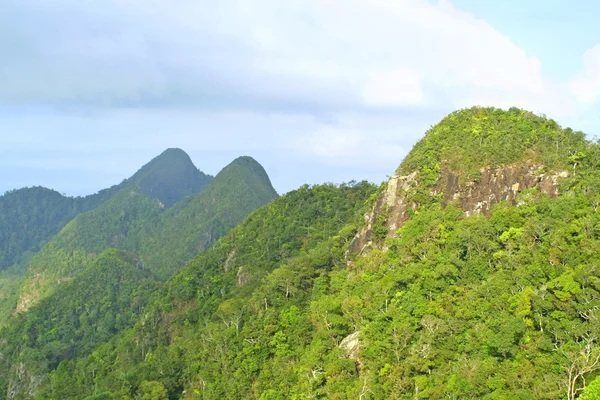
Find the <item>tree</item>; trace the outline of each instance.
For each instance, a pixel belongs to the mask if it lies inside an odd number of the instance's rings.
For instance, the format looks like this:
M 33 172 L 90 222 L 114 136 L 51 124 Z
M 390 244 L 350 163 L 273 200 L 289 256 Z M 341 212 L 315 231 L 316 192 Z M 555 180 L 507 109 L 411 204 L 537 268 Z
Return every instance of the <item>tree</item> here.
M 140 395 L 139 400 L 168 400 L 167 394 L 167 390 L 164 385 L 160 382 L 154 381 L 143 381 L 140 385 L 140 390 L 139 388 Z

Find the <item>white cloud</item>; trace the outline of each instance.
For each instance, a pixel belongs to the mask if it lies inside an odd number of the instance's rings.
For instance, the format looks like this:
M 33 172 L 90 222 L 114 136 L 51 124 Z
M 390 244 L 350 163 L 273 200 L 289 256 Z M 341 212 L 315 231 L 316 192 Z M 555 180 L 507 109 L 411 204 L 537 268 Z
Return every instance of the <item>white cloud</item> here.
M 583 57 L 583 65 L 584 69 L 583 73 L 571 81 L 570 88 L 572 92 L 581 103 L 586 104 L 593 104 L 600 100 L 600 43 L 594 47 L 586 51 Z
M 360 166 L 366 168 L 392 171 L 396 168 L 398 163 L 407 153 L 406 149 L 398 144 L 381 138 L 379 131 L 367 137 L 364 132 L 330 128 L 320 128 L 299 138 L 293 143 L 293 147 L 302 154 L 318 159 L 327 164 Z
M 402 106 L 407 104 L 430 105 L 441 101 L 454 107 L 462 107 L 474 104 L 494 104 L 506 98 L 511 104 L 540 110 L 553 105 L 561 97 L 548 99 L 551 89 L 542 78 L 540 61 L 523 50 L 483 21 L 453 7 L 451 3 L 443 0 L 435 6 L 424 0 L 289 0 L 284 5 L 274 0 L 239 0 L 232 2 L 230 19 L 236 23 L 227 24 L 229 33 L 245 40 L 247 44 L 259 50 L 258 66 L 269 73 L 301 77 L 341 84 L 351 88 L 367 105 L 389 105 Z
M 20 38 L 19 51 L 8 41 L 0 43 L 0 49 L 8 56 L 0 92 L 0 102 L 76 103 L 118 106 L 124 105 L 184 104 L 279 111 L 281 107 L 330 110 L 359 108 L 445 105 L 452 108 L 474 105 L 514 105 L 548 113 L 562 109 L 566 99 L 542 78 L 540 62 L 483 21 L 455 8 L 448 0 L 441 0 L 436 6 L 425 0 L 224 0 L 217 2 L 205 0 L 105 1 L 56 1 L 10 0 L 4 20 L 0 16 L 0 35 Z M 40 24 L 22 24 L 27 17 Z
M 394 171 L 414 141 L 420 137 L 427 127 L 423 116 L 389 115 L 385 117 L 363 117 L 357 118 L 350 115 L 342 115 L 335 125 L 319 124 L 304 127 L 295 138 L 288 143 L 287 148 L 304 159 L 317 160 L 321 163 L 332 166 L 358 167 L 365 170 Z M 433 118 L 438 118 L 443 115 L 437 115 Z
M 199 166 L 212 174 L 239 154 L 264 155 L 261 160 L 285 190 L 337 171 L 336 179 L 360 178 L 361 171 L 376 171 L 374 181 L 393 171 L 416 139 L 452 109 L 474 105 L 517 106 L 558 118 L 576 115 L 600 99 L 600 45 L 584 55 L 584 72 L 571 83 L 545 80 L 541 62 L 484 21 L 454 7 L 448 0 L 435 3 L 425 0 L 131 0 L 4 0 L 0 6 L 0 107 L 27 109 L 38 106 L 92 113 L 93 119 L 74 113 L 19 114 L 8 119 L 0 114 L 2 126 L 13 126 L 20 140 L 1 140 L 6 151 L 38 151 L 68 151 L 78 157 L 60 153 L 58 166 L 111 172 L 111 181 L 116 173 L 126 174 L 167 147 L 180 146 L 197 158 Z M 103 159 L 116 149 L 134 154 L 126 160 L 104 165 Z M 82 158 L 81 154 L 99 151 L 103 156 Z M 289 181 L 296 172 L 299 181 Z M 42 168 L 46 158 L 37 160 Z
M 380 105 L 387 106 L 401 106 L 407 104 L 418 104 L 422 102 L 424 97 L 423 90 L 420 83 L 420 77 L 416 72 L 410 69 L 400 67 L 400 68 L 384 70 L 380 72 L 371 72 L 368 76 L 367 83 L 362 91 L 362 97 L 366 103 L 376 106 Z

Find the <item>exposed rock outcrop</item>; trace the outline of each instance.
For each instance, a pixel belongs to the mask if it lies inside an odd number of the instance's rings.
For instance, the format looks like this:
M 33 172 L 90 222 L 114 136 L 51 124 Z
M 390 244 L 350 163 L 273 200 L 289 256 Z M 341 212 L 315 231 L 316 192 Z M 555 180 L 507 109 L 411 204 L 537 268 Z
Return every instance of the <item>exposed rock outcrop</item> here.
M 442 205 L 454 204 L 465 211 L 466 215 L 481 213 L 489 216 L 492 206 L 498 202 L 507 200 L 514 202 L 518 193 L 526 189 L 537 188 L 552 197 L 556 197 L 558 193 L 558 178 L 569 176 L 566 171 L 556 174 L 545 174 L 541 173 L 543 166 L 531 164 L 519 164 L 495 169 L 482 169 L 480 178 L 476 181 L 472 181 L 461 187 L 460 183 L 461 175 L 445 171 L 442 173 L 440 182 L 436 187 L 435 192 L 443 191 Z
M 552 197 L 557 197 L 559 179 L 569 176 L 567 171 L 550 174 L 544 174 L 542 165 L 527 163 L 523 163 L 497 168 L 481 169 L 479 179 L 463 183 L 461 174 L 452 172 L 443 167 L 436 185 L 432 188 L 431 196 L 439 196 L 443 207 L 452 204 L 462 209 L 467 216 L 477 214 L 489 215 L 494 204 L 503 201 L 509 201 L 514 202 L 519 193 L 527 189 L 536 188 Z M 418 204 L 410 200 L 415 188 L 419 185 L 417 171 L 407 175 L 401 175 L 397 173 L 391 177 L 375 204 L 371 212 L 365 215 L 365 225 L 356 235 L 349 249 L 349 253 L 360 253 L 367 248 L 374 246 L 383 247 L 383 239 L 394 237 L 397 231 L 410 216 L 409 210 L 418 208 Z M 375 229 L 376 224 L 382 225 L 386 228 Z M 383 232 L 383 237 L 377 236 L 376 232 Z
M 339 345 L 345 352 L 348 358 L 352 359 L 357 361 L 362 368 L 362 363 L 359 358 L 360 346 L 360 331 L 357 331 L 349 335 L 344 338 Z
M 35 375 L 24 363 L 20 362 L 18 364 L 14 365 L 11 371 L 12 375 L 11 379 L 9 382 L 8 389 L 6 395 L 7 400 L 14 400 L 35 398 L 35 389 L 42 383 L 45 378 L 44 374 Z

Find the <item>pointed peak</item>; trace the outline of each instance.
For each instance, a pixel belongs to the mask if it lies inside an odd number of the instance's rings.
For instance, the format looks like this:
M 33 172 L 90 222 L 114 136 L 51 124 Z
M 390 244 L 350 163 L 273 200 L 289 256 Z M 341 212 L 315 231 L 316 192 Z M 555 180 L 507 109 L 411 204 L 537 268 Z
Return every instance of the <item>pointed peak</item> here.
M 253 158 L 249 156 L 241 156 L 234 160 L 224 168 L 219 174 L 233 167 L 241 167 L 247 170 L 260 178 L 269 180 L 268 176 L 263 166 L 257 161 Z
M 250 156 L 240 156 L 231 162 L 229 165 L 238 165 L 251 170 L 256 170 L 265 172 L 263 167 L 260 163 Z
M 236 163 L 240 164 L 249 163 L 258 163 L 253 157 L 249 156 L 242 156 L 238 157 L 232 161 L 232 164 Z
M 193 163 L 189 155 L 183 150 L 179 148 L 168 148 L 149 162 L 142 167 L 138 172 L 139 173 L 144 170 L 151 169 L 149 168 L 164 167 L 170 165 L 177 164 L 181 166 L 192 168 L 196 168 Z
M 265 191 L 266 195 L 270 199 L 277 197 L 278 195 L 274 188 L 266 171 L 260 163 L 250 156 L 241 156 L 234 160 L 220 171 L 211 183 L 212 187 L 220 185 L 224 182 L 238 181 L 240 179 L 250 182 L 252 186 L 260 187 Z
M 416 171 L 421 175 L 428 175 L 427 180 L 435 179 L 435 175 L 443 168 L 468 176 L 475 175 L 482 169 L 492 168 L 526 161 L 552 169 L 564 168 L 570 151 L 585 146 L 586 140 L 583 133 L 561 128 L 554 120 L 514 107 L 507 110 L 493 107 L 473 107 L 452 112 L 427 131 L 425 135 L 413 148 L 403 161 L 398 172 L 408 175 Z
M 212 178 L 211 176 L 205 174 L 196 168 L 188 154 L 180 148 L 169 148 L 146 164 L 131 177 L 126 182 L 136 184 L 147 195 L 156 198 L 162 202 L 165 206 L 169 207 L 184 197 L 201 191 Z

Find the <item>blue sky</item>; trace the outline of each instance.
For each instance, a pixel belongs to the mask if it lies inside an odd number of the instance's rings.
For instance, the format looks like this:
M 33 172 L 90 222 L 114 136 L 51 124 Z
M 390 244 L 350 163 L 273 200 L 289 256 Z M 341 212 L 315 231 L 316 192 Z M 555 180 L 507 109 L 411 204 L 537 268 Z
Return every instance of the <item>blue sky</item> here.
M 253 155 L 266 169 L 280 194 L 306 183 L 335 182 L 366 179 L 379 183 L 387 178 L 426 129 L 452 110 L 474 105 L 517 106 L 548 115 L 563 124 L 596 136 L 600 131 L 600 26 L 595 21 L 600 5 L 594 1 L 440 0 L 222 0 L 218 2 L 203 0 L 5 0 L 0 3 L 0 191 L 39 184 L 72 195 L 85 195 L 119 182 L 168 147 L 182 147 L 202 171 L 214 174 L 239 155 Z

